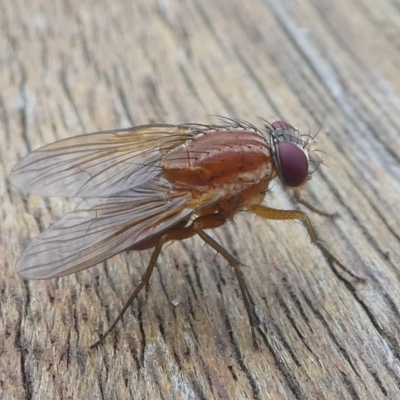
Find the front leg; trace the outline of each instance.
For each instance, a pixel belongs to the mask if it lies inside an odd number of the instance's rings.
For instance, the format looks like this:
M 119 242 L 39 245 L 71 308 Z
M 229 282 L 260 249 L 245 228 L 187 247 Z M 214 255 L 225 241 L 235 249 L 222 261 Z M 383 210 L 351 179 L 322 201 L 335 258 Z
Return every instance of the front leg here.
M 360 281 L 365 282 L 365 278 L 360 277 L 354 273 L 340 262 L 320 241 L 317 235 L 315 230 L 312 225 L 310 220 L 306 213 L 296 210 L 284 210 L 272 208 L 266 206 L 260 205 L 253 205 L 248 209 L 253 213 L 267 219 L 276 220 L 298 220 L 302 221 L 305 226 L 313 244 L 317 246 L 327 260 L 336 264 L 349 275 L 354 278 Z

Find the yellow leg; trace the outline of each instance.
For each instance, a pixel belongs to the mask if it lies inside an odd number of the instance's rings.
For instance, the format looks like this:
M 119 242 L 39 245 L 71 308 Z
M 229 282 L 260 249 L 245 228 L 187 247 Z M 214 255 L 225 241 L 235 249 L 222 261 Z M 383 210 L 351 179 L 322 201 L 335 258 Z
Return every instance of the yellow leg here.
M 249 210 L 255 214 L 267 219 L 278 220 L 301 220 L 304 224 L 307 230 L 313 244 L 317 246 L 327 260 L 334 263 L 352 277 L 362 282 L 366 281 L 365 279 L 357 275 L 350 270 L 345 266 L 330 252 L 326 248 L 320 241 L 314 229 L 308 216 L 304 212 L 296 210 L 283 210 L 271 208 L 261 205 L 252 205 Z

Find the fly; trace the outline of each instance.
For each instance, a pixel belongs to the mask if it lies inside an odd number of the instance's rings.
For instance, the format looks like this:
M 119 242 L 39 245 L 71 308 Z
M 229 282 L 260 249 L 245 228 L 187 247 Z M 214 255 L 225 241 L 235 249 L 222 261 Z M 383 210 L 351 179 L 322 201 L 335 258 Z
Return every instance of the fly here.
M 286 121 L 276 121 L 260 129 L 244 121 L 223 119 L 223 123 L 218 125 L 185 124 L 181 125 L 145 125 L 122 130 L 115 130 L 76 136 L 47 145 L 31 153 L 15 166 L 10 175 L 11 182 L 22 191 L 45 196 L 61 196 L 84 198 L 75 210 L 65 216 L 35 238 L 23 252 L 15 267 L 22 277 L 32 279 L 44 279 L 60 277 L 91 267 L 125 250 L 140 250 L 154 248 L 149 264 L 139 283 L 110 327 L 91 348 L 104 341 L 144 286 L 148 283 L 163 245 L 169 241 L 186 239 L 197 235 L 224 257 L 234 269 L 244 301 L 250 324 L 254 344 L 257 320 L 250 294 L 238 261 L 205 231 L 219 227 L 234 217 L 242 209 L 267 219 L 278 220 L 299 220 L 303 222 L 313 243 L 317 246 L 327 260 L 334 263 L 354 278 L 361 279 L 344 266 L 319 240 L 307 214 L 301 211 L 276 209 L 262 204 L 272 180 L 278 179 L 286 189 L 294 191 L 295 197 L 312 211 L 319 211 L 300 199 L 299 193 L 311 178 L 311 174 L 322 162 L 313 149 L 314 139 L 308 135 L 303 135 Z

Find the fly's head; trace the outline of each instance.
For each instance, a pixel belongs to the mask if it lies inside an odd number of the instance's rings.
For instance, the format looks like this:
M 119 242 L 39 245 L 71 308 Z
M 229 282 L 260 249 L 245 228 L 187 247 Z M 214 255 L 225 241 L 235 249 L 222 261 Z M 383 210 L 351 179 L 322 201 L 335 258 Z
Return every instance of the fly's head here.
M 272 150 L 275 169 L 284 186 L 291 189 L 299 189 L 303 186 L 311 179 L 311 175 L 318 167 L 322 163 L 322 159 L 316 154 L 314 147 L 315 142 L 314 138 L 309 135 L 301 135 L 299 131 L 285 121 L 276 121 L 266 127 L 270 136 L 270 145 Z

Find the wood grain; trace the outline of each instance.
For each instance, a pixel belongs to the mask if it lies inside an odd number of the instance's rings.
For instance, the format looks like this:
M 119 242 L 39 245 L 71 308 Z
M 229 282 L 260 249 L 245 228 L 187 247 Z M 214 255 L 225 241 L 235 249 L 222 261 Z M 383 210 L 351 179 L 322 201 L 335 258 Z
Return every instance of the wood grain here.
M 95 1 L 4 0 L 0 4 L 0 219 L 0 399 L 180 399 L 400 399 L 400 40 L 400 6 L 392 0 L 312 0 L 298 1 L 252 0 L 181 1 L 177 0 Z M 315 173 L 304 195 L 315 206 L 340 215 L 334 220 L 311 214 L 312 220 L 326 246 L 348 267 L 369 280 L 361 285 L 326 261 L 310 242 L 302 225 L 291 222 L 269 222 L 244 213 L 229 224 L 209 233 L 245 264 L 244 269 L 261 323 L 257 331 L 262 349 L 256 351 L 252 346 L 249 325 L 233 270 L 197 237 L 165 247 L 150 283 L 106 342 L 94 351 L 87 349 L 112 322 L 147 266 L 149 251 L 121 254 L 96 267 L 69 277 L 46 281 L 23 281 L 14 270 L 16 259 L 30 240 L 75 205 L 66 199 L 23 195 L 9 184 L 6 177 L 14 164 L 24 155 L 43 144 L 85 132 L 149 123 L 215 122 L 214 113 L 262 124 L 256 117 L 287 120 L 305 132 L 317 133 L 326 165 Z M 276 183 L 266 198 L 269 204 L 286 208 L 298 207 Z

